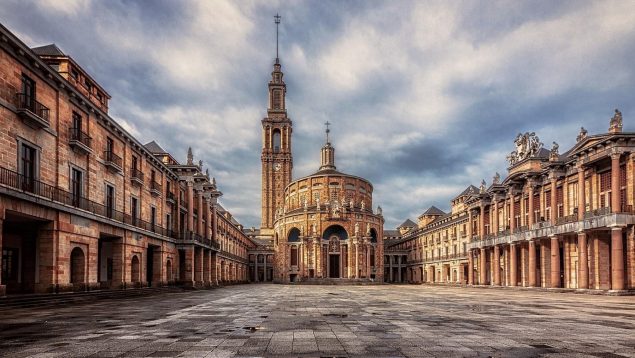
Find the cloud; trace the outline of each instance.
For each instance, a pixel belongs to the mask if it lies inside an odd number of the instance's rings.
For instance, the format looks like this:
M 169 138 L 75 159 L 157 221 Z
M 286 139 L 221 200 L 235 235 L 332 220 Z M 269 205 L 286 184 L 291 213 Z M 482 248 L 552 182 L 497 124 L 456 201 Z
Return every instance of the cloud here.
M 324 121 L 333 123 L 332 141 L 336 148 L 338 170 L 366 177 L 375 185 L 374 204 L 383 206 L 387 229 L 416 216 L 432 204 L 448 210 L 449 200 L 470 184 L 478 184 L 483 177 L 489 184 L 495 171 L 505 176 L 505 154 L 512 149 L 512 140 L 518 132 L 535 131 L 546 144 L 557 140 L 563 152 L 571 146 L 581 125 L 592 133 L 605 132 L 614 107 L 623 110 L 626 130 L 630 130 L 629 113 L 634 113 L 635 69 L 631 64 L 635 54 L 635 3 L 622 1 L 500 2 L 446 2 L 430 1 L 338 2 L 334 1 L 278 3 L 215 1 L 160 1 L 134 2 L 50 1 L 36 2 L 9 0 L 0 10 L 2 22 L 31 46 L 55 42 L 88 70 L 112 96 L 110 113 L 143 142 L 154 140 L 183 160 L 188 146 L 209 166 L 224 194 L 221 202 L 246 226 L 259 226 L 260 202 L 260 176 L 261 120 L 266 114 L 267 90 L 275 48 L 275 30 L 271 16 L 281 12 L 280 51 L 286 83 L 288 112 L 294 123 L 294 178 L 310 174 L 319 167 L 319 150 L 324 141 Z

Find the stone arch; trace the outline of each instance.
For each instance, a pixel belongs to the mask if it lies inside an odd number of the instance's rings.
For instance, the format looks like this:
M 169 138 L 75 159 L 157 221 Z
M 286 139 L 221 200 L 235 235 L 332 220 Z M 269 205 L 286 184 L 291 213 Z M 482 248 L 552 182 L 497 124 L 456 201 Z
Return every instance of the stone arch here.
M 277 153 L 281 151 L 281 144 L 282 146 L 281 140 L 282 138 L 280 129 L 277 128 L 273 130 L 272 147 L 274 153 Z
M 348 234 L 345 228 L 340 225 L 335 224 L 330 226 L 323 232 L 322 239 L 326 241 L 328 241 L 332 236 L 336 236 L 341 240 L 347 240 L 348 238 Z
M 140 282 L 140 261 L 137 255 L 133 255 L 132 259 L 131 260 L 131 281 L 134 282 Z
M 70 260 L 70 282 L 74 284 L 81 283 L 85 283 L 85 256 L 83 251 L 80 247 L 76 247 L 71 251 Z
M 290 230 L 287 237 L 288 238 L 288 242 L 299 242 L 300 240 L 301 233 L 299 229 L 295 227 L 291 229 Z
M 166 262 L 166 273 L 167 281 L 170 282 L 173 280 L 172 273 L 172 263 L 170 259 L 169 258 Z
M 370 231 L 371 241 L 372 243 L 376 243 L 377 241 L 377 231 L 373 228 L 371 228 Z

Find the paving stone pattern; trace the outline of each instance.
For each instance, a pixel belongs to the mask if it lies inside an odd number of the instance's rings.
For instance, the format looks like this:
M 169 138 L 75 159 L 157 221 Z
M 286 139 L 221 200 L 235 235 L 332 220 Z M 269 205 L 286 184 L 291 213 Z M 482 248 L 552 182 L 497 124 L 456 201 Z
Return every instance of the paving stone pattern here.
M 316 286 L 242 285 L 211 290 L 174 293 L 144 297 L 107 300 L 65 307 L 20 309 L 0 312 L 0 356 L 15 357 L 384 357 L 460 357 L 479 356 L 529 357 L 538 356 L 565 357 L 635 357 L 635 297 L 615 297 L 499 289 L 459 288 L 420 286 Z

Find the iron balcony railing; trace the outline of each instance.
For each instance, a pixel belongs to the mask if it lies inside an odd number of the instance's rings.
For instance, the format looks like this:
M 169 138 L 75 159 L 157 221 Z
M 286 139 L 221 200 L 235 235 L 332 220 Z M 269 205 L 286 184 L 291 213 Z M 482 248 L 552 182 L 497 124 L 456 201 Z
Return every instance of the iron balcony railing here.
M 34 97 L 28 94 L 22 93 L 17 93 L 16 96 L 17 106 L 18 110 L 27 110 L 31 112 L 37 116 L 42 120 L 49 123 L 49 108 L 45 106 L 40 102 L 36 101 Z
M 122 158 L 114 153 L 112 150 L 108 150 L 104 151 L 104 159 L 107 163 L 111 163 L 120 168 L 122 167 Z
M 574 222 L 578 221 L 578 215 L 576 214 L 566 216 L 557 218 L 556 223 L 558 225 Z
M 152 181 L 151 184 L 151 190 L 158 194 L 160 194 L 162 191 L 162 185 L 159 183 L 155 181 Z
M 69 140 L 78 142 L 89 148 L 91 147 L 92 138 L 86 133 L 81 130 L 81 128 L 76 128 L 74 127 L 69 129 Z
M 55 187 L 30 177 L 28 177 L 6 168 L 0 167 L 0 185 L 4 185 L 14 189 L 30 193 L 44 198 L 51 201 L 60 203 L 120 222 L 138 227 L 142 229 L 166 236 L 170 236 L 170 231 L 159 225 L 148 222 L 136 217 L 117 210 L 111 206 L 98 203 L 60 188 Z
M 138 181 L 142 183 L 143 183 L 144 179 L 144 174 L 142 171 L 135 167 L 131 167 L 130 170 L 131 179 L 134 180 Z
M 588 211 L 584 213 L 584 217 L 585 219 L 597 216 L 600 216 L 609 214 L 611 212 L 610 207 L 605 207 L 597 209 L 590 211 Z
M 170 202 L 171 203 L 176 203 L 176 197 L 174 193 L 169 191 L 166 194 L 166 201 Z

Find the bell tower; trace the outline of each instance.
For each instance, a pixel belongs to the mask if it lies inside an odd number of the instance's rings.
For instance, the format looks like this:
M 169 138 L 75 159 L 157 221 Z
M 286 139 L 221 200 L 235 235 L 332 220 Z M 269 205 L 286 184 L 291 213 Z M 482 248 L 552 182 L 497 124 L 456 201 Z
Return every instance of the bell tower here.
M 286 85 L 284 81 L 278 54 L 278 28 L 281 17 L 277 15 L 273 17 L 276 25 L 276 57 L 268 87 L 268 104 L 267 117 L 262 120 L 262 152 L 261 156 L 262 172 L 262 197 L 261 226 L 260 235 L 274 237 L 273 226 L 276 210 L 284 206 L 284 189 L 291 180 L 292 176 L 292 156 L 291 147 L 292 121 L 287 117 L 286 106 Z

